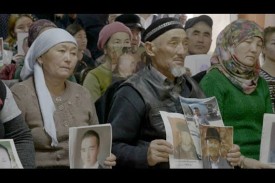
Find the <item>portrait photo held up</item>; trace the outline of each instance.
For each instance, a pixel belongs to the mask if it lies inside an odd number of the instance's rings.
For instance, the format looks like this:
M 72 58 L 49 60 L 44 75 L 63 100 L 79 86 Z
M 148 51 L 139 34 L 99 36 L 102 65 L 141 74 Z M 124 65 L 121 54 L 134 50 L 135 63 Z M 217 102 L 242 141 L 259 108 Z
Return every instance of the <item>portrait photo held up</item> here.
M 16 150 L 15 145 L 13 139 L 0 139 L 0 169 L 11 169 L 16 168 L 14 169 L 22 168 L 24 168 L 23 167 L 20 160 Z
M 232 148 L 233 144 L 233 127 L 220 127 L 208 126 L 204 126 L 200 125 L 201 140 L 202 154 L 203 168 L 210 169 L 231 169 L 233 168 L 227 160 L 226 157 L 227 152 Z
M 105 159 L 110 156 L 111 152 L 112 139 L 111 124 L 101 124 L 99 125 L 88 126 L 76 127 L 71 127 L 69 130 L 69 148 L 70 168 L 74 169 L 77 168 L 82 169 L 80 168 L 97 169 L 106 169 L 111 168 L 104 165 Z

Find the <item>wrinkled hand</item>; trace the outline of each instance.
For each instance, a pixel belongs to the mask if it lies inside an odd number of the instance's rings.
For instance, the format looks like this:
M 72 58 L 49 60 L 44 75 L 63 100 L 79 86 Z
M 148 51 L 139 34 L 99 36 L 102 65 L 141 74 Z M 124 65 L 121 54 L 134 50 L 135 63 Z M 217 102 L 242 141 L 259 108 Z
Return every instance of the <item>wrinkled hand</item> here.
M 268 169 L 275 168 L 275 167 L 273 167 L 270 165 L 266 164 L 254 159 L 245 157 L 243 155 L 243 167 L 241 168 L 254 169 Z
M 165 140 L 154 140 L 150 143 L 147 154 L 147 159 L 149 166 L 153 166 L 157 164 L 157 163 L 164 162 L 168 162 L 169 160 L 169 154 L 172 154 L 173 152 L 173 148 L 172 144 L 171 144 Z
M 234 144 L 233 143 L 233 147 L 228 151 L 227 156 L 227 160 L 229 161 L 232 166 L 238 166 L 241 160 L 241 156 L 240 147 L 238 145 Z
M 107 160 L 104 161 L 104 165 L 110 167 L 111 169 L 111 167 L 116 165 L 116 156 L 115 155 L 111 153 L 111 155 L 105 159 Z

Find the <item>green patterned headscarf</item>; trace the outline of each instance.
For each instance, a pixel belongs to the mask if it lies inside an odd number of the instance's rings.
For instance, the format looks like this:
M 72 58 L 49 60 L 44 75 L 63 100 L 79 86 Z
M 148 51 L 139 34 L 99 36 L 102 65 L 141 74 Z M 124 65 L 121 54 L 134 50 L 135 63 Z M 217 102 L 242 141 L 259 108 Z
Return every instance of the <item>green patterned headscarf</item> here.
M 259 76 L 260 65 L 259 64 L 259 58 L 255 65 L 251 67 L 243 64 L 239 61 L 235 54 L 235 50 L 238 45 L 242 42 L 253 37 L 260 37 L 263 41 L 263 29 L 259 25 L 252 21 L 239 19 L 226 26 L 220 33 L 217 38 L 216 47 L 215 51 L 211 59 L 212 66 L 209 70 L 214 68 L 218 68 L 234 85 L 245 93 L 248 94 L 252 93 L 257 87 L 257 83 Z

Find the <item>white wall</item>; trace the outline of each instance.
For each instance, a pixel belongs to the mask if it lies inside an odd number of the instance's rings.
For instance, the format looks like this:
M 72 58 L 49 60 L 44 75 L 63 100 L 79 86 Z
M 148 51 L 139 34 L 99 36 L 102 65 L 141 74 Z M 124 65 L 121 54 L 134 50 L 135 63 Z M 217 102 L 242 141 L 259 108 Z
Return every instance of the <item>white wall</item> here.
M 271 26 L 275 26 L 275 14 L 265 14 L 265 27 Z

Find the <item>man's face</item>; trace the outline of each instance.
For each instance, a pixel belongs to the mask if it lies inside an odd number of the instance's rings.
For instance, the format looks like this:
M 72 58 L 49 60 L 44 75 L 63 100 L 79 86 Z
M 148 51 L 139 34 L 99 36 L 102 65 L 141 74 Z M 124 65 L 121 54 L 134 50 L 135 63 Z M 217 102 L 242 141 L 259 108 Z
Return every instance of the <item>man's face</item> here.
M 212 28 L 204 22 L 199 22 L 192 27 L 186 30 L 187 35 L 189 39 L 189 49 L 188 51 L 190 55 L 199 54 L 207 54 L 210 48 L 212 41 Z
M 213 157 L 216 156 L 220 156 L 220 151 L 219 153 L 220 149 L 220 144 L 219 140 L 215 139 L 208 139 L 207 142 L 208 153 L 210 157 L 213 156 Z
M 181 148 L 185 151 L 189 151 L 191 149 L 192 145 L 192 139 L 190 134 L 186 131 L 182 131 L 180 132 L 181 140 Z
M 152 63 L 155 68 L 164 75 L 169 78 L 172 78 L 180 76 L 185 73 L 184 60 L 188 50 L 188 39 L 184 30 L 182 29 L 173 29 L 166 32 L 154 40 L 153 39 L 153 44 L 152 49 L 153 55 L 151 56 L 152 60 Z
M 6 150 L 2 148 L 0 148 L 0 168 L 11 168 L 11 162 L 9 158 L 9 156 Z
M 132 36 L 133 36 L 131 41 L 132 53 L 136 53 L 137 52 L 141 42 L 141 33 L 140 29 L 136 28 L 131 28 L 131 30 Z
M 85 167 L 89 167 L 93 166 L 96 162 L 97 161 L 97 157 L 99 150 L 97 138 L 94 136 L 90 136 L 92 137 L 88 137 L 84 138 L 81 144 L 81 156 L 83 163 Z

